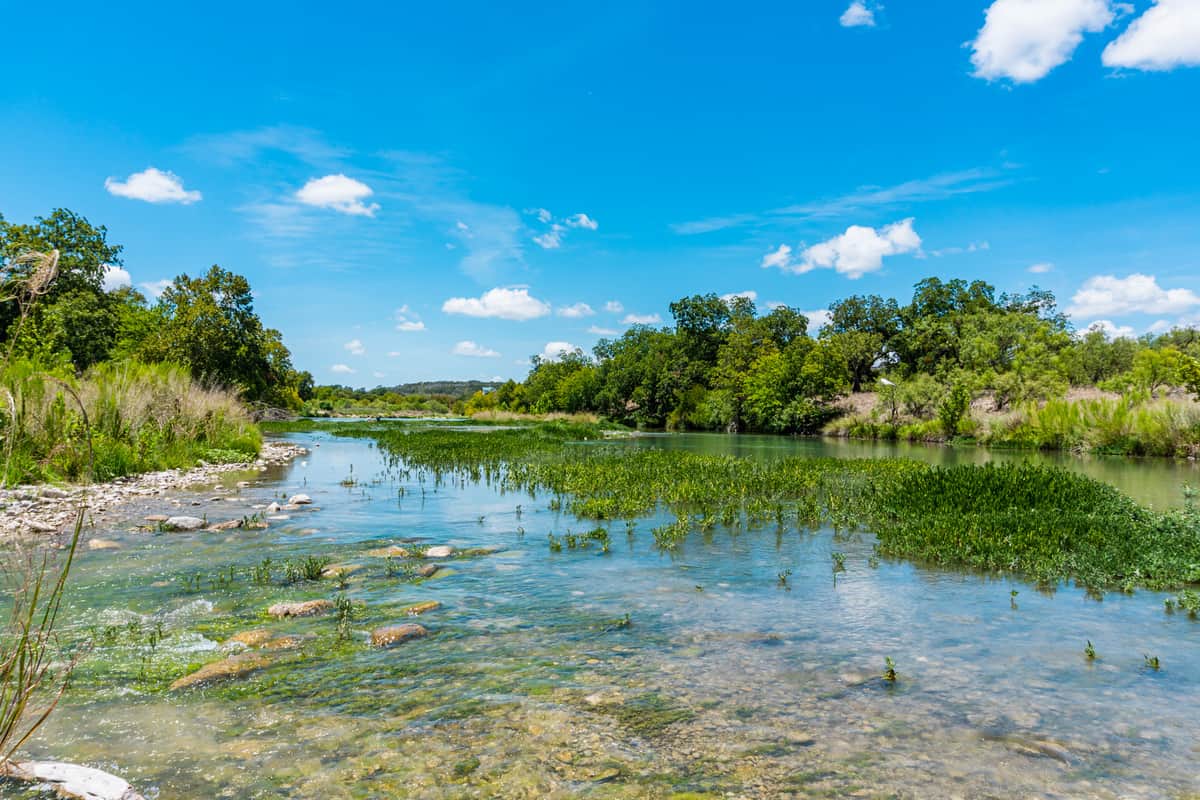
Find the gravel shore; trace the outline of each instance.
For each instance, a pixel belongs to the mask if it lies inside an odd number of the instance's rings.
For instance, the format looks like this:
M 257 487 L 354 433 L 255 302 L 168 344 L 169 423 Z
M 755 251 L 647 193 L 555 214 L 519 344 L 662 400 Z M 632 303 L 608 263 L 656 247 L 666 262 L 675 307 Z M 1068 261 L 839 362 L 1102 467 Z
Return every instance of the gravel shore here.
M 33 534 L 50 536 L 69 530 L 81 506 L 86 508 L 85 524 L 89 525 L 103 521 L 109 513 L 121 506 L 137 501 L 148 501 L 156 496 L 183 489 L 210 488 L 215 492 L 228 492 L 231 473 L 250 473 L 247 478 L 252 479 L 254 473 L 262 473 L 308 453 L 304 448 L 286 443 L 265 441 L 259 457 L 251 462 L 236 464 L 203 464 L 193 469 L 156 472 L 127 477 L 110 482 L 78 486 L 20 486 L 10 489 L 0 489 L 0 539 Z

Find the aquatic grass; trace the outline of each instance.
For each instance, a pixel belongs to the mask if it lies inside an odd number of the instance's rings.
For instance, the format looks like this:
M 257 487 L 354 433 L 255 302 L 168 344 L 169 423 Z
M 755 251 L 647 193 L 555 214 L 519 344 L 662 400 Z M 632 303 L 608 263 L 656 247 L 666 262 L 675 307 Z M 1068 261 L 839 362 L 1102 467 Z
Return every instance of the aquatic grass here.
M 1200 514 L 1193 503 L 1164 513 L 1147 510 L 1106 484 L 1066 470 L 1029 464 L 938 467 L 903 459 L 786 458 L 762 460 L 633 447 L 618 439 L 607 441 L 599 427 L 557 424 L 529 428 L 475 431 L 438 428 L 411 430 L 356 424 L 333 427 L 339 435 L 374 438 L 395 468 L 434 486 L 443 481 L 476 481 L 506 492 L 552 497 L 551 505 L 577 517 L 599 521 L 632 520 L 665 512 L 675 519 L 652 529 L 656 547 L 676 551 L 694 528 L 708 533 L 720 526 L 732 532 L 773 523 L 784 532 L 795 519 L 798 532 L 821 522 L 834 526 L 841 538 L 863 529 L 878 536 L 877 554 L 939 565 L 1021 575 L 1048 586 L 1071 577 L 1098 595 L 1110 588 L 1173 588 L 1200 582 Z M 552 552 L 580 542 L 578 535 L 548 537 Z M 844 555 L 831 554 L 835 574 L 845 568 Z

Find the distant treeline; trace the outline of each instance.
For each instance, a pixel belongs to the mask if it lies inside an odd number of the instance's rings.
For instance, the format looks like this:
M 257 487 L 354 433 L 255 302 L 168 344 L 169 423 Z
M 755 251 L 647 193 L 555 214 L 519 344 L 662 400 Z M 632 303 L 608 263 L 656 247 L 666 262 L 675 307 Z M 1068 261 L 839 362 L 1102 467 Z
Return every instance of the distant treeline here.
M 972 434 L 971 407 L 984 401 L 987 411 L 998 413 L 1065 396 L 1071 387 L 1095 387 L 1121 393 L 1131 403 L 1143 402 L 1172 389 L 1196 392 L 1200 381 L 1200 331 L 1183 327 L 1159 335 L 1111 340 L 1098 330 L 1076 334 L 1050 292 L 1035 289 L 1025 294 L 999 294 L 987 282 L 928 278 L 917 283 L 909 303 L 874 295 L 852 296 L 831 305 L 828 322 L 814 335 L 801 311 L 781 305 L 761 315 L 752 300 L 707 294 L 682 298 L 669 306 L 675 324 L 666 327 L 634 326 L 618 338 L 601 340 L 590 354 L 577 350 L 552 360 L 535 356 L 528 378 L 473 395 L 465 407 L 469 412 L 500 409 L 518 412 L 594 412 L 626 424 L 652 428 L 809 433 L 820 431 L 845 411 L 841 401 L 852 392 L 879 390 L 872 416 L 894 435 L 904 423 L 920 423 L 943 438 Z

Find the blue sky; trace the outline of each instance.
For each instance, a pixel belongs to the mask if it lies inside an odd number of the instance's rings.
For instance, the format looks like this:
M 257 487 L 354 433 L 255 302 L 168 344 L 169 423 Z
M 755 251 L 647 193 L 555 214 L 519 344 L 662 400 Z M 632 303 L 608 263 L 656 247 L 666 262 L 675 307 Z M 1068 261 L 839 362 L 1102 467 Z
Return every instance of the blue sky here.
M 144 287 L 218 263 L 250 278 L 264 321 L 282 331 L 298 365 L 322 381 L 372 386 L 420 379 L 522 377 L 530 355 L 568 343 L 588 349 L 606 332 L 668 316 L 667 303 L 684 294 L 754 292 L 759 305 L 785 303 L 813 313 L 854 292 L 910 297 L 912 284 L 926 276 L 984 278 L 1004 291 L 1051 288 L 1080 328 L 1102 319 L 1114 333 L 1140 333 L 1200 318 L 1200 0 L 962 0 L 900 4 L 815 0 L 775 4 L 560 3 L 513 12 L 489 3 L 423 4 L 207 3 L 194 12 L 163 3 L 56 4 L 52 16 L 27 3 L 6 10 L 0 91 L 0 213 L 17 222 L 66 206 L 107 227 L 125 248 L 125 270 L 110 277 Z

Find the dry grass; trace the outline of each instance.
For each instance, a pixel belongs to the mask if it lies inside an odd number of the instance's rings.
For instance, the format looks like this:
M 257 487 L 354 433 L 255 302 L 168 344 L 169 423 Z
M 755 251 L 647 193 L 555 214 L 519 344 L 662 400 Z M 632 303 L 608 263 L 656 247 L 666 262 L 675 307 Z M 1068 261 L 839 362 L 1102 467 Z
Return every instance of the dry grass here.
M 568 413 L 556 412 L 545 414 L 533 414 L 494 410 L 474 412 L 470 415 L 470 419 L 481 422 L 499 423 L 514 422 L 554 422 L 552 421 L 583 424 L 598 424 L 600 420 L 600 415 L 585 412 L 575 413 Z

